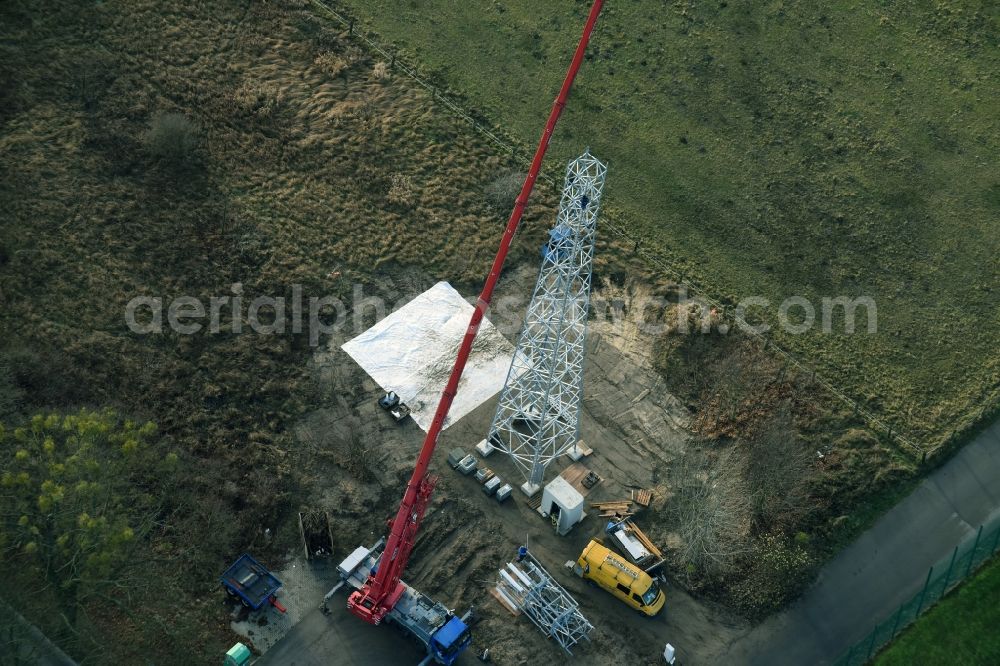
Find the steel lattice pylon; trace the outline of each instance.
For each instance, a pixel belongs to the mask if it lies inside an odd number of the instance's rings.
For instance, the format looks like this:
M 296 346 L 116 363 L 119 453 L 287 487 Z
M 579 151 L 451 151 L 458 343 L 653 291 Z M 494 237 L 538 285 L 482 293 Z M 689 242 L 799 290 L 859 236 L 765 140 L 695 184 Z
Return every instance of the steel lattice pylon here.
M 578 441 L 583 375 L 584 348 L 589 304 L 596 223 L 607 166 L 586 151 L 568 164 L 556 225 L 549 233 L 550 239 L 542 249 L 541 269 L 490 429 L 489 443 L 508 454 L 523 471 L 528 481 L 521 487 L 529 496 L 540 488 L 547 464 L 574 446 Z
M 497 593 L 514 610 L 521 610 L 543 632 L 557 641 L 568 654 L 572 654 L 570 648 L 582 639 L 589 639 L 589 632 L 594 628 L 580 611 L 577 603 L 551 576 L 531 554 L 527 553 L 519 562 L 508 563 L 506 568 L 499 571 L 496 588 Z

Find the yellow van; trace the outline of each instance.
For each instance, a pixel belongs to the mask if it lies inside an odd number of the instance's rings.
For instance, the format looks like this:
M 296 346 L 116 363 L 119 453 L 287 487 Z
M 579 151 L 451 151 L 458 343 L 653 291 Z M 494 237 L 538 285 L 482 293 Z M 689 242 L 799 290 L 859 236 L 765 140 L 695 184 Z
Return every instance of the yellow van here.
M 664 607 L 665 596 L 649 575 L 634 565 L 624 560 L 595 539 L 586 546 L 573 569 L 576 574 L 587 580 L 592 581 L 631 607 L 648 616 L 654 616 Z

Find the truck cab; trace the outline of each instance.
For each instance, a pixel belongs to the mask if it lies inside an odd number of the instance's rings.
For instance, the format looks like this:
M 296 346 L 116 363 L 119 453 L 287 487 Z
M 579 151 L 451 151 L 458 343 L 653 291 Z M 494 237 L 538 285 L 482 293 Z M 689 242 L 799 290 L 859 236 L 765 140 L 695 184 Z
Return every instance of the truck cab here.
M 429 647 L 432 656 L 437 663 L 450 666 L 471 642 L 471 632 L 468 626 L 458 617 L 454 616 L 432 635 Z
M 648 616 L 655 616 L 665 605 L 665 596 L 650 576 L 635 565 L 628 562 L 603 545 L 600 541 L 595 539 L 590 541 L 580 556 L 573 569 L 575 573 L 585 579 L 593 582 L 629 606 Z

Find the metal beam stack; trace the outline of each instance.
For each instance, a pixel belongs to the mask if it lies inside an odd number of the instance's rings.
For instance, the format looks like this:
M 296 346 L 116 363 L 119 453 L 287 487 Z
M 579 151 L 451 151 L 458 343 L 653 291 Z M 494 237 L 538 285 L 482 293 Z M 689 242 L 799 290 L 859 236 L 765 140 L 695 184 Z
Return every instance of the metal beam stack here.
M 572 655 L 570 648 L 583 639 L 589 640 L 589 632 L 594 628 L 580 611 L 577 602 L 551 576 L 531 554 L 527 553 L 520 561 L 508 563 L 505 569 L 500 569 L 495 592 L 514 610 L 524 612 L 541 631 L 555 640 L 568 654 Z

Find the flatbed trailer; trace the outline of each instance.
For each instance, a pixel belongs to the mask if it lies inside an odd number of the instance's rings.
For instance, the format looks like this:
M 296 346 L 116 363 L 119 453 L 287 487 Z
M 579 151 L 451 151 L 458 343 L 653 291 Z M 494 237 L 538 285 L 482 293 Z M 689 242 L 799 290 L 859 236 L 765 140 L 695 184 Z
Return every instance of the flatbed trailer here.
M 282 586 L 281 581 L 265 567 L 248 553 L 244 553 L 224 572 L 220 578 L 222 585 L 229 595 L 240 600 L 243 605 L 253 610 L 257 610 L 269 603 L 282 612 L 286 610 L 277 600 L 275 595 Z

